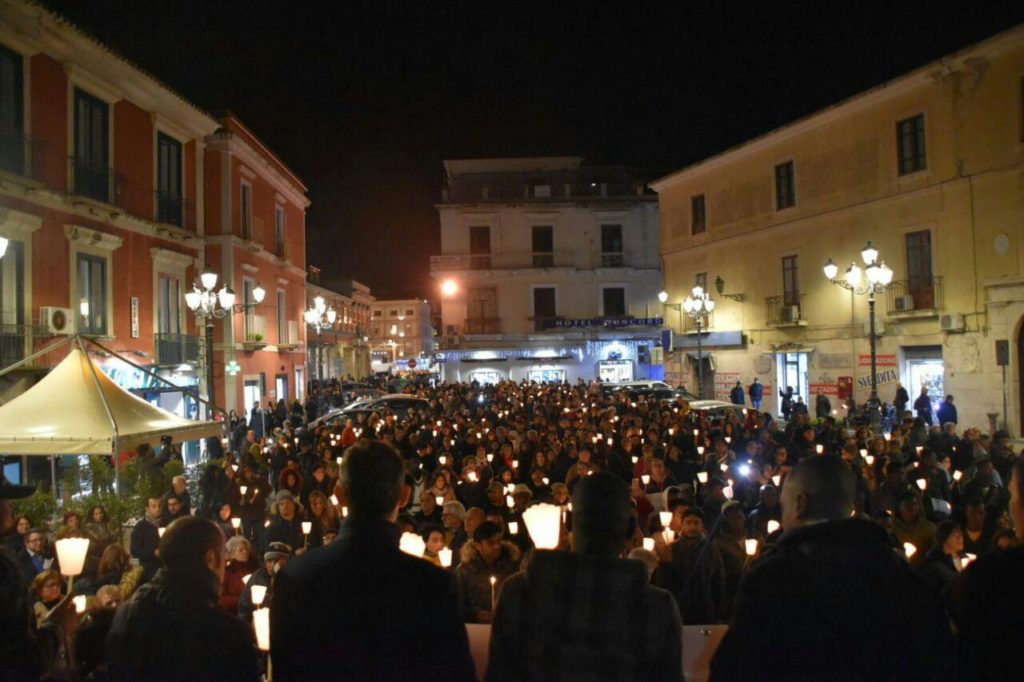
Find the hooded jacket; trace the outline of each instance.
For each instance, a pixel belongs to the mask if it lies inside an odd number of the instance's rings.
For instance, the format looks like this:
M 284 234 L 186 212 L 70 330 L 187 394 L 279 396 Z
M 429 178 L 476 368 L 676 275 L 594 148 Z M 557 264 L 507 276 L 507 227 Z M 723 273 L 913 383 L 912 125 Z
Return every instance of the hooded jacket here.
M 682 681 L 682 623 L 672 594 L 649 584 L 646 566 L 637 561 L 543 550 L 536 552 L 526 571 L 511 576 L 502 588 L 492 628 L 487 681 L 494 682 L 529 680 L 665 680 Z
M 950 677 L 950 667 L 940 653 L 952 647 L 952 636 L 941 598 L 914 573 L 905 559 L 890 547 L 884 528 L 860 518 L 816 523 L 784 532 L 773 549 L 756 562 L 741 583 L 731 625 L 711 661 L 711 681 L 728 680 L 944 680 Z M 880 654 L 879 642 L 894 655 Z
M 140 588 L 133 597 L 118 610 L 107 639 L 108 658 L 111 679 L 115 681 L 143 680 L 152 681 L 255 681 L 259 679 L 259 663 L 250 628 L 239 619 L 218 608 L 219 583 L 216 574 L 203 567 L 193 569 L 162 568 L 150 583 Z
M 492 587 L 490 579 L 493 575 L 497 580 L 493 587 L 495 599 L 505 579 L 518 570 L 521 553 L 518 547 L 511 542 L 503 541 L 501 553 L 493 565 L 489 567 L 480 556 L 476 543 L 471 540 L 462 545 L 460 552 L 460 562 L 455 572 L 459 587 L 460 603 L 464 620 L 468 622 L 478 622 L 476 614 L 480 611 L 492 611 Z

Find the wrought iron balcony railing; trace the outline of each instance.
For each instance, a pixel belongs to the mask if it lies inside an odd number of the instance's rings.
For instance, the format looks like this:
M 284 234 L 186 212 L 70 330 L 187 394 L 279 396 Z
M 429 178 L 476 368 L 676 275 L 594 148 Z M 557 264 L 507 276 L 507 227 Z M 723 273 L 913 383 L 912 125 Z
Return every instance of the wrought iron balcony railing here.
M 765 312 L 767 324 L 777 326 L 796 326 L 805 321 L 803 316 L 802 303 L 803 293 L 796 293 L 765 298 Z
M 917 277 L 892 282 L 886 287 L 887 305 L 887 311 L 890 316 L 920 312 L 931 312 L 944 309 L 944 295 L 942 277 Z
M 113 168 L 97 165 L 86 159 L 80 157 L 72 156 L 70 160 L 72 192 L 76 195 L 86 197 L 117 206 L 121 205 L 124 183 L 124 176 Z
M 183 363 L 198 362 L 199 356 L 200 339 L 196 336 L 168 333 L 156 333 L 155 338 L 155 346 L 157 365 L 178 365 Z

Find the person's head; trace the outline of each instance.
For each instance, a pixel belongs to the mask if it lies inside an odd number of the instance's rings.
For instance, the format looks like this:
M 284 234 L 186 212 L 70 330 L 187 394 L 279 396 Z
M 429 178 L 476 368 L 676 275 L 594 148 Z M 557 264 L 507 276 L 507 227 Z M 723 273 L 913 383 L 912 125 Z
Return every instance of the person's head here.
M 964 502 L 964 514 L 967 527 L 976 531 L 982 529 L 985 523 L 987 515 L 987 509 L 985 505 L 984 500 L 979 497 L 972 497 Z
M 63 520 L 64 528 L 69 531 L 78 531 L 81 527 L 81 516 L 76 512 L 70 511 L 63 514 Z
M 403 460 L 394 447 L 381 441 L 361 440 L 346 450 L 340 469 L 340 483 L 348 503 L 350 517 L 363 518 L 385 518 L 394 521 L 397 517 L 399 507 L 405 506 L 411 491 L 405 484 L 405 472 Z
M 946 395 L 945 400 L 946 403 L 952 404 L 954 401 L 954 399 L 952 395 Z
M 426 550 L 431 554 L 436 556 L 440 550 L 445 547 L 446 541 L 444 531 L 440 526 L 430 524 L 423 529 L 422 533 L 426 546 Z
M 25 536 L 32 527 L 32 523 L 29 517 L 25 515 L 19 515 L 16 519 L 14 526 L 17 533 L 22 536 Z
M 476 506 L 466 511 L 466 514 L 464 520 L 464 528 L 467 535 L 472 536 L 476 530 L 486 519 L 486 515 L 484 511 Z
M 290 559 L 293 551 L 291 546 L 282 542 L 270 542 L 263 556 L 265 570 L 272 576 L 276 574 Z
M 209 520 L 193 516 L 184 516 L 171 523 L 159 542 L 159 556 L 164 565 L 171 569 L 195 570 L 201 568 L 205 568 L 215 574 L 219 581 L 223 580 L 225 557 L 225 538 L 219 527 Z
M 945 555 L 957 556 L 964 550 L 964 537 L 961 528 L 952 521 L 943 521 L 937 525 L 935 533 L 935 543 Z
M 152 518 L 156 518 L 160 516 L 161 508 L 161 499 L 158 497 L 148 497 L 146 505 L 146 514 Z
M 89 521 L 97 524 L 109 522 L 109 517 L 105 509 L 102 505 L 95 505 L 90 509 L 89 516 Z
M 786 530 L 813 522 L 849 518 L 854 510 L 855 480 L 849 466 L 840 458 L 830 454 L 818 457 L 806 458 L 799 463 L 788 477 L 782 491 L 782 525 Z
M 573 509 L 572 548 L 576 553 L 618 556 L 623 552 L 625 541 L 633 531 L 635 517 L 628 484 L 618 476 L 605 472 L 598 472 L 577 481 L 572 496 Z
M 60 575 L 57 571 L 50 569 L 41 572 L 35 576 L 32 582 L 31 588 L 37 599 L 45 604 L 49 604 L 58 601 L 62 594 L 62 581 Z
M 182 510 L 182 503 L 179 497 L 172 495 L 167 498 L 167 509 L 170 516 L 178 516 Z
M 131 564 L 131 559 L 129 555 L 121 545 L 117 544 L 111 544 L 105 548 L 99 562 L 98 571 L 98 575 L 102 576 L 115 571 L 124 571 L 130 568 Z
M 658 557 L 653 552 L 640 547 L 632 548 L 627 556 L 628 559 L 638 561 L 644 564 L 647 570 L 648 578 L 650 578 L 658 567 L 659 561 Z
M 734 533 L 742 533 L 745 527 L 746 519 L 742 505 L 737 500 L 729 500 L 723 505 L 721 510 L 723 527 L 728 530 Z
M 95 595 L 95 606 L 99 609 L 115 609 L 121 604 L 123 600 L 121 591 L 119 585 L 103 585 L 97 591 Z
M 278 515 L 283 519 L 291 521 L 295 516 L 297 507 L 295 498 L 291 491 L 283 488 L 277 492 L 275 499 L 275 504 Z
M 696 507 L 691 507 L 684 510 L 680 525 L 680 535 L 684 538 L 692 540 L 700 538 L 704 531 L 704 516 L 701 510 Z
M 34 554 L 41 554 L 45 547 L 45 537 L 40 529 L 30 528 L 25 535 L 25 544 L 28 550 Z
M 767 484 L 762 486 L 760 490 L 760 503 L 767 508 L 775 508 L 779 502 L 779 489 L 775 486 L 771 484 Z
M 456 530 L 461 528 L 466 517 L 466 511 L 464 506 L 461 502 L 455 501 L 449 501 L 444 503 L 442 510 L 442 522 L 445 528 L 449 530 Z
M 185 493 L 187 489 L 187 482 L 185 477 L 181 475 L 173 476 L 172 483 L 172 487 L 175 493 L 181 495 Z
M 501 526 L 490 521 L 483 521 L 476 528 L 472 534 L 474 544 L 480 556 L 487 565 L 493 564 L 500 557 L 502 550 L 502 539 L 503 531 Z
M 243 536 L 235 535 L 227 540 L 226 545 L 226 551 L 227 559 L 236 561 L 242 563 L 248 562 L 251 554 L 251 545 L 248 539 Z
M 899 519 L 905 523 L 914 523 L 918 521 L 921 515 L 922 510 L 920 500 L 917 494 L 908 491 L 899 497 L 898 513 Z

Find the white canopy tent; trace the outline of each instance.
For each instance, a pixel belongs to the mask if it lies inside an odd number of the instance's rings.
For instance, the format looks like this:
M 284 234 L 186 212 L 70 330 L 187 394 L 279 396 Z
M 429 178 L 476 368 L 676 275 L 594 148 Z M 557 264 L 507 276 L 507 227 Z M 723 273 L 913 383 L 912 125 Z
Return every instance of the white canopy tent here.
M 170 435 L 175 443 L 222 434 L 223 424 L 215 421 L 196 421 L 180 417 L 149 403 L 117 385 L 109 376 L 97 368 L 86 351 L 82 338 L 73 338 L 69 354 L 32 388 L 0 407 L 0 455 L 112 455 L 131 450 L 144 443 L 156 444 L 163 435 Z

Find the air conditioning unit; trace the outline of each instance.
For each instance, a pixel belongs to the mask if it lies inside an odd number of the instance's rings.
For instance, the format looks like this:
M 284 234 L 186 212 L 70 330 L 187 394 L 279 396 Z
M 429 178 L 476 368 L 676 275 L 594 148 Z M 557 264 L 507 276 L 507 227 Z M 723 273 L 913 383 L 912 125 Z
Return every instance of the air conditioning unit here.
M 915 306 L 914 301 L 914 297 L 911 295 L 904 295 L 902 296 L 895 297 L 894 302 L 894 310 L 898 312 L 905 312 L 914 310 Z
M 70 335 L 74 332 L 73 314 L 71 308 L 50 307 L 44 306 L 40 308 L 40 326 L 44 329 L 46 333 L 54 335 Z
M 786 305 L 781 308 L 781 320 L 784 322 L 796 322 L 800 321 L 800 307 L 796 305 Z
M 961 314 L 948 314 L 940 316 L 940 327 L 942 331 L 949 332 L 964 332 L 966 324 L 964 316 Z

